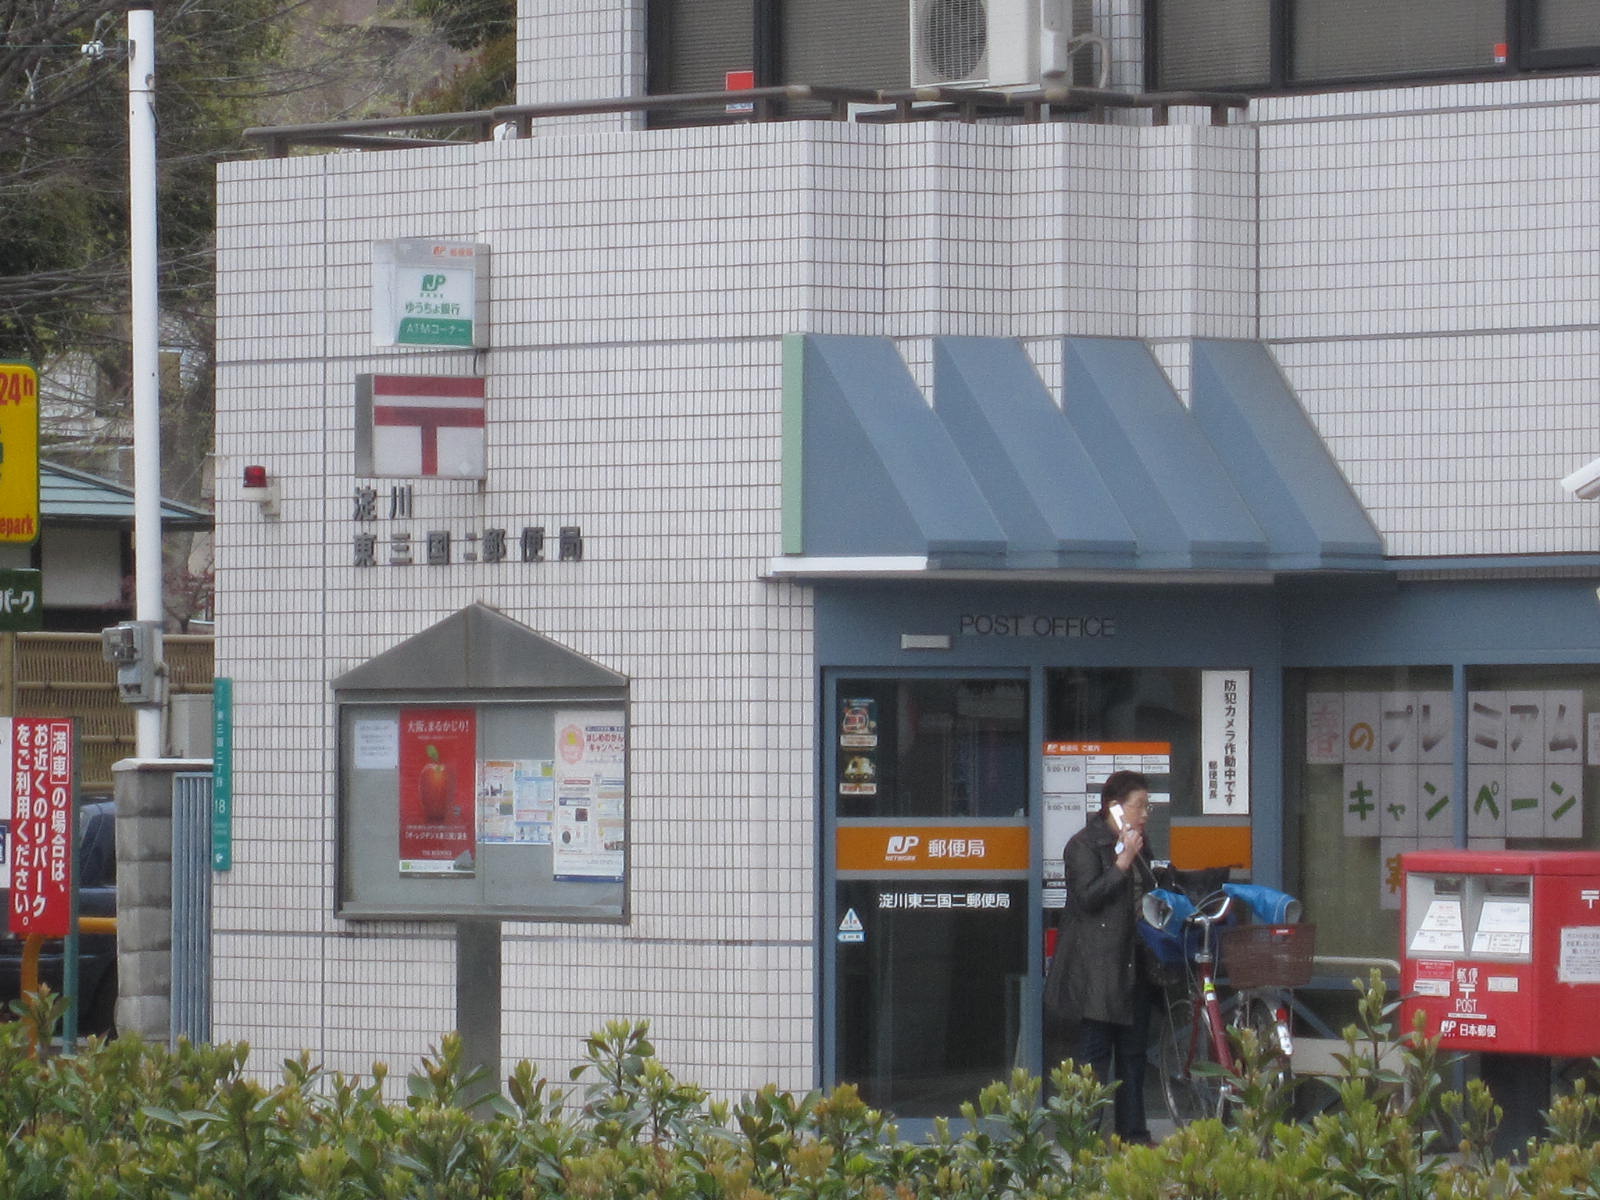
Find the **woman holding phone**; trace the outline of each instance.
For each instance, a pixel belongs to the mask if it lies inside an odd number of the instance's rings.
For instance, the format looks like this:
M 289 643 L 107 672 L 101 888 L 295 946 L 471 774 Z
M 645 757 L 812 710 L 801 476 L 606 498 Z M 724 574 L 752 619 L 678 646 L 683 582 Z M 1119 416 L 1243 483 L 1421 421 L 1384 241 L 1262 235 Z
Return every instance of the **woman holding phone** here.
M 1141 972 L 1136 922 L 1140 898 L 1153 883 L 1153 866 L 1144 835 L 1150 808 L 1146 776 L 1132 770 L 1111 773 L 1102 787 L 1099 816 L 1069 840 L 1064 851 L 1067 897 L 1060 954 L 1065 954 L 1063 1010 L 1079 1022 L 1074 1058 L 1091 1066 L 1101 1083 L 1118 1083 L 1113 1103 L 1115 1133 L 1126 1142 L 1148 1144 L 1151 1140 L 1144 1109 L 1144 1070 L 1154 989 Z

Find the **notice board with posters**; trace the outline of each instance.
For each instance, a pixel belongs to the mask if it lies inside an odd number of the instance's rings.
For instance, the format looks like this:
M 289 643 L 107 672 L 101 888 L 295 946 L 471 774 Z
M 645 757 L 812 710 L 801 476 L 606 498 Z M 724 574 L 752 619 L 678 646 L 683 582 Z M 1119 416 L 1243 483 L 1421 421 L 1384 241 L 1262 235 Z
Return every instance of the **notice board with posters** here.
M 341 707 L 342 846 L 341 913 L 347 916 L 438 916 L 493 915 L 524 918 L 621 918 L 627 861 L 626 714 L 620 706 L 481 701 L 474 703 L 347 704 Z
M 567 920 L 624 921 L 628 879 L 627 680 L 482 605 L 473 605 L 335 681 L 338 757 L 338 913 L 347 918 Z

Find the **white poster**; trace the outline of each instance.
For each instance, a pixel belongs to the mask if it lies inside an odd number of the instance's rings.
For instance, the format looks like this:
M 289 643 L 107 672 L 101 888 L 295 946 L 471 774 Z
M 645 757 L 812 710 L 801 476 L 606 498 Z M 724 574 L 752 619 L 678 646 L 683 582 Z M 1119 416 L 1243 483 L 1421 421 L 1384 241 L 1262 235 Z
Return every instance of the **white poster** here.
M 1307 731 L 1306 762 L 1311 765 L 1337 765 L 1344 761 L 1343 752 L 1344 728 L 1343 721 L 1343 693 L 1328 693 L 1308 693 L 1307 698 Z
M 1380 760 L 1386 763 L 1414 763 L 1418 761 L 1419 741 L 1418 725 L 1420 714 L 1416 693 L 1389 692 L 1380 694 L 1380 729 L 1379 744 Z
M 378 719 L 359 719 L 354 722 L 354 736 L 353 765 L 357 770 L 394 770 L 398 768 L 399 754 L 399 722 L 391 718 Z
M 1505 769 L 1503 765 L 1473 763 L 1468 767 L 1468 838 L 1504 838 L 1506 834 L 1506 822 L 1504 802 L 1506 787 Z
M 1345 763 L 1377 763 L 1380 757 L 1378 731 L 1380 724 L 1381 696 L 1376 692 L 1351 692 L 1344 695 L 1343 711 L 1344 723 L 1343 750 Z
M 1580 691 L 1553 691 L 1545 693 L 1544 761 L 1548 764 L 1579 765 L 1583 760 L 1582 752 L 1583 724 L 1582 695 Z
M 1067 841 L 1084 827 L 1088 810 L 1088 797 L 1086 793 L 1069 794 L 1048 794 L 1044 795 L 1043 850 L 1043 878 L 1047 890 L 1053 885 L 1065 886 L 1064 852 Z M 1045 907 L 1061 907 L 1048 903 Z
M 626 731 L 622 711 L 570 710 L 555 713 L 553 872 L 556 880 L 623 882 L 625 861 Z
M 1244 815 L 1250 813 L 1250 677 L 1248 671 L 1201 671 L 1202 713 L 1201 747 L 1202 769 L 1202 812 L 1207 815 Z
M 1416 761 L 1421 764 L 1449 764 L 1453 762 L 1454 728 L 1452 694 L 1446 691 L 1425 691 L 1416 693 L 1417 730 Z
M 1375 764 L 1346 764 L 1343 770 L 1343 785 L 1341 795 L 1341 805 L 1343 812 L 1343 829 L 1346 837 L 1377 837 L 1380 831 L 1380 804 L 1382 799 L 1380 785 L 1380 768 Z
M 1600 926 L 1562 927 L 1558 977 L 1558 982 L 1565 984 L 1589 984 L 1600 983 Z
M 1453 839 L 1455 827 L 1455 807 L 1452 794 L 1455 788 L 1453 767 L 1448 763 L 1441 765 L 1419 765 L 1416 792 L 1416 803 L 1419 837 Z
M 1547 765 L 1544 769 L 1544 786 L 1541 793 L 1543 824 L 1543 836 L 1549 838 L 1577 838 L 1583 834 L 1581 802 L 1583 769 L 1580 764 L 1566 765 Z

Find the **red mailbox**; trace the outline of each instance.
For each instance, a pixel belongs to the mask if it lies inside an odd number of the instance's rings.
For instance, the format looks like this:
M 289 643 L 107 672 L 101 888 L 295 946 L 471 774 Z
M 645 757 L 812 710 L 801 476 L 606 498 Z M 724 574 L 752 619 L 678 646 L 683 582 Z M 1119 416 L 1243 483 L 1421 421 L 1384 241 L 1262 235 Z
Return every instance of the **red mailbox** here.
M 1562 1057 L 1600 1055 L 1600 856 L 1600 852 L 1534 851 L 1420 851 L 1403 854 L 1402 979 L 1404 1029 L 1410 1029 L 1416 1012 L 1426 1013 L 1425 1030 L 1448 1049 Z

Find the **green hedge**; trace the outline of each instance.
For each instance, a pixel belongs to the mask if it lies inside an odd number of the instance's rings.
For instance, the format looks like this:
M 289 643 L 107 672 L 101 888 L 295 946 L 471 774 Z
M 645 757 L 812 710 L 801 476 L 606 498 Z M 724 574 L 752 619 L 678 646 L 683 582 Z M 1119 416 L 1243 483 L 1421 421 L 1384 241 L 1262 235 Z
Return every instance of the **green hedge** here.
M 284 1063 L 280 1084 L 268 1087 L 242 1075 L 248 1049 L 241 1045 L 156 1047 L 131 1037 L 89 1046 L 77 1056 L 33 1057 L 23 1021 L 0 1025 L 0 1196 L 7 1200 L 283 1200 L 445 1200 L 563 1198 L 961 1200 L 1101 1196 L 1146 1200 L 1228 1198 L 1600 1196 L 1600 1105 L 1584 1083 L 1551 1106 L 1548 1137 L 1532 1143 L 1521 1165 L 1493 1160 L 1488 1146 L 1500 1116 L 1480 1083 L 1457 1095 L 1444 1089 L 1438 1048 L 1417 1038 L 1402 1038 L 1396 1071 L 1379 1069 L 1393 1008 L 1374 979 L 1351 1029 L 1338 1108 L 1300 1123 L 1285 1119 L 1287 1101 L 1245 1034 L 1243 1098 L 1233 1121 L 1192 1123 L 1155 1148 L 1107 1144 L 1099 1130 L 1109 1094 L 1070 1062 L 1053 1071 L 1048 1092 L 1024 1072 L 992 1085 L 924 1142 L 902 1141 L 889 1117 L 866 1106 L 851 1087 L 797 1097 L 770 1087 L 734 1102 L 711 1100 L 701 1088 L 676 1080 L 653 1054 L 645 1025 L 615 1022 L 587 1040 L 570 1089 L 557 1088 L 520 1063 L 496 1095 L 462 1066 L 460 1040 L 449 1036 L 410 1079 L 404 1103 L 383 1099 L 384 1068 L 363 1080 L 323 1071 L 303 1056 Z M 17 1008 L 48 1028 L 60 1014 L 60 1000 L 46 995 Z

